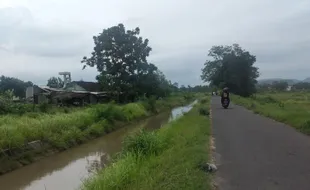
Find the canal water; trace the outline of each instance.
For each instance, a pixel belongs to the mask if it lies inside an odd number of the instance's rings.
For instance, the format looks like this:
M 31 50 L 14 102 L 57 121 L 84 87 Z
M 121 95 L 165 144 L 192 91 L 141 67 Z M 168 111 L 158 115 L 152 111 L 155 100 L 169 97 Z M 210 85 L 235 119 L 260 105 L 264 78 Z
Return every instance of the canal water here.
M 190 111 L 193 106 L 197 101 L 196 101 L 189 105 L 182 107 L 178 107 L 169 112 L 164 113 L 154 116 L 142 121 L 125 127 L 90 142 L 57 154 L 48 157 L 4 175 L 0 176 L 0 189 L 7 190 L 71 190 L 78 189 L 86 178 L 90 177 L 93 174 L 99 169 L 101 169 L 107 165 L 113 155 L 121 150 L 122 140 L 128 134 L 140 128 L 145 128 L 149 130 L 155 130 L 159 128 L 163 125 L 182 116 L 186 112 Z

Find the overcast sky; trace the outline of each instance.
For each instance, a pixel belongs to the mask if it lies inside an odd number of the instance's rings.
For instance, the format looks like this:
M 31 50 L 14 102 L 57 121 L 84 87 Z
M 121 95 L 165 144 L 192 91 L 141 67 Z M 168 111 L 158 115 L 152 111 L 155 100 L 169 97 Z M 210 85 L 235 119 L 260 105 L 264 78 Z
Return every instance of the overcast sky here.
M 191 0 L 53 0 L 0 0 L 0 75 L 5 75 L 17 77 L 23 80 L 30 80 L 38 84 L 44 85 L 49 77 L 57 75 L 59 71 L 70 71 L 74 80 L 89 80 L 94 81 L 97 73 L 95 69 L 82 70 L 81 58 L 85 55 L 89 55 L 93 47 L 92 36 L 98 34 L 102 29 L 122 23 L 129 29 L 140 27 L 142 37 L 150 39 L 150 45 L 153 49 L 149 61 L 155 64 L 166 74 L 167 78 L 185 85 L 201 84 L 200 74 L 209 49 L 214 45 L 229 45 L 237 43 L 258 57 L 256 65 L 260 68 L 261 78 L 274 78 L 279 77 L 303 79 L 310 76 L 310 0 Z

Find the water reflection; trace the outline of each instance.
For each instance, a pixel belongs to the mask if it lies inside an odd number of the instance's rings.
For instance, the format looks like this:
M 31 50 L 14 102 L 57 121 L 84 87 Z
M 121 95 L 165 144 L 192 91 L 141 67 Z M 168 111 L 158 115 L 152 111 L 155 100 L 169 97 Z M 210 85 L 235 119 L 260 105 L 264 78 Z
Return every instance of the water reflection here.
M 111 160 L 111 156 L 107 153 L 100 153 L 96 152 L 94 157 L 86 157 L 86 159 L 87 163 L 86 168 L 89 174 L 90 175 L 94 173 L 96 173 L 101 169 L 107 166 L 107 165 L 110 161 Z
M 198 101 L 196 99 L 194 102 L 188 105 L 183 107 L 179 107 L 174 109 L 171 111 L 171 115 L 169 119 L 169 122 L 177 119 L 184 115 L 184 113 L 185 113 L 189 112 L 192 108 Z

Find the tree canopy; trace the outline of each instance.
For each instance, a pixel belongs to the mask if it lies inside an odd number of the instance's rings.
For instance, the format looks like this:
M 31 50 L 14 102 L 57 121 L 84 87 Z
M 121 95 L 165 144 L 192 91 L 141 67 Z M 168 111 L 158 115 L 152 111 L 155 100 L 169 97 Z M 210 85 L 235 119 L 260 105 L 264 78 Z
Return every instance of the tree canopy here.
M 83 69 L 88 66 L 92 67 L 96 67 L 99 74 L 96 78 L 101 83 L 104 90 L 115 92 L 119 95 L 123 93 L 123 97 L 133 99 L 143 95 L 149 96 L 153 95 L 160 96 L 164 96 L 169 93 L 171 84 L 166 79 L 163 73 L 159 71 L 157 67 L 153 64 L 148 62 L 147 58 L 152 49 L 149 45 L 149 39 L 143 39 L 140 35 L 140 30 L 138 27 L 132 30 L 126 30 L 123 24 L 122 24 L 105 29 L 97 36 L 92 37 L 95 45 L 94 50 L 91 54 L 91 57 L 84 57 L 82 63 L 84 64 Z
M 48 86 L 52 88 L 62 88 L 64 85 L 64 81 L 59 77 L 52 77 L 48 79 L 47 86 Z
M 253 66 L 256 61 L 256 57 L 252 55 L 247 51 L 243 49 L 237 44 L 233 44 L 232 46 L 214 46 L 210 49 L 208 55 L 213 59 L 207 60 L 204 64 L 204 68 L 202 69 L 202 73 L 201 77 L 204 82 L 210 82 L 211 85 L 221 88 L 225 86 L 229 88 L 231 92 L 243 96 L 249 96 L 257 91 L 255 87 L 259 75 L 258 68 Z
M 33 85 L 33 83 L 29 81 L 27 82 L 25 82 L 19 79 L 13 77 L 9 77 L 5 76 L 2 75 L 0 78 L 0 93 L 3 93 L 7 91 L 11 91 L 12 89 L 12 94 L 13 92 L 14 96 L 21 97 L 21 98 L 25 97 L 26 88 Z

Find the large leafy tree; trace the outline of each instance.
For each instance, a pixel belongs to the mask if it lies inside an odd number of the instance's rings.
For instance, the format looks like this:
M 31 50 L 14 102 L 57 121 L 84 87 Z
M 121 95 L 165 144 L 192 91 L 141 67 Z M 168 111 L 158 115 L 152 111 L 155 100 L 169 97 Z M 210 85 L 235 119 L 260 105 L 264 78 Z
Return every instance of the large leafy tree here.
M 204 82 L 209 82 L 213 85 L 222 88 L 226 86 L 230 88 L 232 92 L 242 96 L 248 96 L 256 92 L 255 86 L 257 82 L 257 78 L 259 75 L 258 68 L 253 66 L 256 61 L 256 57 L 252 55 L 247 51 L 243 49 L 237 44 L 233 44 L 232 46 L 214 46 L 210 49 L 208 54 L 212 59 L 205 62 L 201 77 Z
M 64 82 L 61 78 L 57 77 L 52 77 L 48 79 L 47 86 L 51 87 L 52 88 L 62 88 L 64 86 Z
M 14 96 L 21 97 L 21 98 L 25 97 L 26 88 L 33 85 L 33 83 L 29 81 L 27 82 L 25 82 L 17 78 L 4 76 L 2 75 L 0 78 L 0 93 L 3 93 L 7 91 L 12 91 L 14 95 Z
M 159 88 L 159 83 L 162 82 L 160 78 L 161 75 L 155 65 L 148 63 L 147 58 L 151 50 L 148 44 L 149 40 L 147 39 L 143 39 L 140 35 L 140 30 L 138 27 L 133 30 L 126 30 L 123 24 L 122 24 L 105 29 L 99 35 L 93 37 L 95 45 L 94 50 L 91 55 L 91 57 L 84 57 L 82 61 L 84 65 L 83 69 L 87 66 L 96 67 L 99 73 L 97 80 L 101 83 L 104 90 L 115 92 L 119 95 L 122 93 L 126 97 L 135 97 L 143 95 L 151 95 L 157 92 L 153 89 Z

